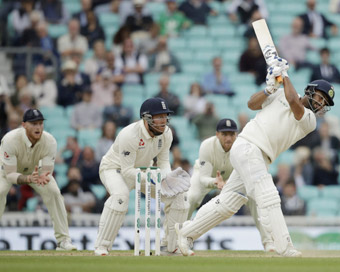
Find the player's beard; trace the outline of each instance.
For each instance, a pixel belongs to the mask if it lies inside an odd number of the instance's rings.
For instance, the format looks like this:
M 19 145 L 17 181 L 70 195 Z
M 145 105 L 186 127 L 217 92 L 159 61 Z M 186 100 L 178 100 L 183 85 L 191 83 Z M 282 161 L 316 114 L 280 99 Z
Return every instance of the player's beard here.
M 163 131 L 162 129 L 162 131 L 157 128 L 157 126 L 150 124 L 149 123 L 149 128 L 152 133 L 156 136 L 162 135 L 164 133 L 165 129 L 165 126 Z M 158 125 L 161 127 L 164 125 Z

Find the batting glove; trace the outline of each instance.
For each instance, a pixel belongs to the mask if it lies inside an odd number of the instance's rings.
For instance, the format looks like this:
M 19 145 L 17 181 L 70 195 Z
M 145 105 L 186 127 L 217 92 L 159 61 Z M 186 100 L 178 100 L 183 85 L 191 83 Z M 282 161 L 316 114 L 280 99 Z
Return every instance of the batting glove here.
M 280 82 L 279 84 L 275 77 L 281 74 L 277 73 L 277 67 L 270 67 L 267 69 L 266 84 L 267 85 L 264 92 L 267 96 L 268 96 L 276 92 L 279 87 L 280 87 Z M 274 71 L 275 69 L 275 73 Z

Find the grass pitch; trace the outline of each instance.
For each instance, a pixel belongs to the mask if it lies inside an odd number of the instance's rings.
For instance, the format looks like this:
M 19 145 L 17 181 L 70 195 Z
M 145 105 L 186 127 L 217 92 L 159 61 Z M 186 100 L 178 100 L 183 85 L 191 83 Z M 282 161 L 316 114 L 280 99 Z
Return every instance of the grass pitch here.
M 20 272 L 57 271 L 66 272 L 70 271 L 75 272 L 81 271 L 82 272 L 92 271 L 99 272 L 108 271 L 131 272 L 154 272 L 178 272 L 182 271 L 189 272 L 214 272 L 218 271 L 247 272 L 264 272 L 268 271 L 279 272 L 283 271 L 296 272 L 328 272 L 332 271 L 336 272 L 340 271 L 340 251 L 303 251 L 303 258 L 284 258 L 280 257 L 275 254 L 264 253 L 263 251 L 196 251 L 196 255 L 192 257 L 167 257 L 161 256 L 157 257 L 153 256 L 149 257 L 142 256 L 136 257 L 133 256 L 133 251 L 111 251 L 110 256 L 102 257 L 97 257 L 93 255 L 93 251 L 60 252 L 56 251 L 0 251 L 0 272 Z

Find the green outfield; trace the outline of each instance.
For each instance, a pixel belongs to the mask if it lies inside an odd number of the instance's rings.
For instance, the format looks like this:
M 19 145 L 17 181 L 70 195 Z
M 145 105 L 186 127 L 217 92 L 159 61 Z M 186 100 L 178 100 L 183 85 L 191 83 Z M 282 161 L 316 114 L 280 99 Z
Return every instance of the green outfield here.
M 273 254 L 268 254 L 261 251 L 197 251 L 195 256 L 191 257 L 143 257 L 145 256 L 134 257 L 132 251 L 112 251 L 108 257 L 94 257 L 92 251 L 64 252 L 49 251 L 0 251 L 0 272 L 9 272 L 21 271 L 30 272 L 47 271 L 75 272 L 82 271 L 101 272 L 105 271 L 138 272 L 154 271 L 161 272 L 165 271 L 178 272 L 182 271 L 191 272 L 198 272 L 202 271 L 207 272 L 226 271 L 239 272 L 243 271 L 252 272 L 264 272 L 268 271 L 279 272 L 283 271 L 296 272 L 317 272 L 340 271 L 340 251 L 303 251 L 304 258 L 283 258 Z

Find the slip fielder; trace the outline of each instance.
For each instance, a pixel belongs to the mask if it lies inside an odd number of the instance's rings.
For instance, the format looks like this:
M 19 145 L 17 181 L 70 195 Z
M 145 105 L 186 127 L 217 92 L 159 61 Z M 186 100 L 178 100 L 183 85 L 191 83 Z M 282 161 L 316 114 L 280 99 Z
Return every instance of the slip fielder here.
M 21 185 L 26 184 L 30 185 L 36 192 L 40 194 L 44 203 L 47 208 L 53 223 L 55 235 L 57 242 L 57 250 L 76 250 L 76 248 L 71 242 L 68 231 L 67 215 L 63 198 L 56 182 L 52 175 L 54 166 L 57 148 L 57 144 L 55 138 L 50 134 L 44 131 L 44 118 L 41 112 L 35 109 L 30 109 L 25 112 L 23 118 L 22 127 L 9 132 L 2 138 L 0 149 L 0 219 L 5 209 L 6 203 L 6 197 L 12 185 L 15 184 Z M 38 166 L 41 160 L 41 171 L 39 171 Z

